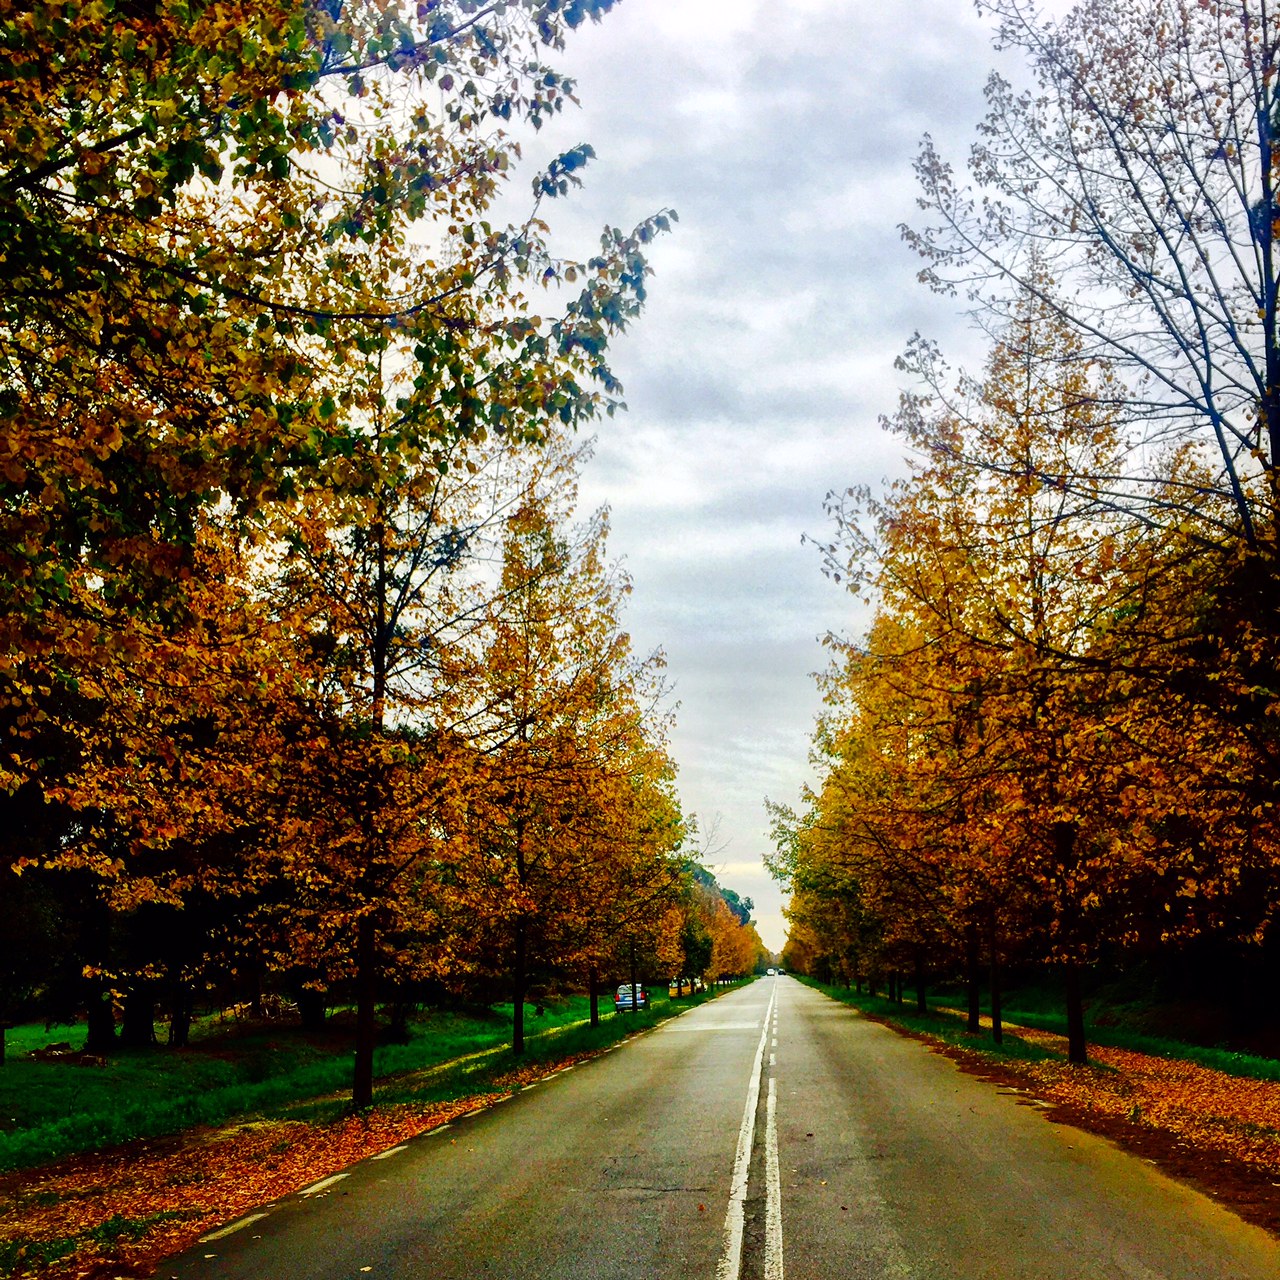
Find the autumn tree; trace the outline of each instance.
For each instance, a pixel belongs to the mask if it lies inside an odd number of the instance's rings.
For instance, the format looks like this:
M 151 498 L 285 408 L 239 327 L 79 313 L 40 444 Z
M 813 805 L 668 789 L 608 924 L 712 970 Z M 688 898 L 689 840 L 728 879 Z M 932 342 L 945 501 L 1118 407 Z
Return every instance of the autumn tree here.
M 962 289 L 1003 315 L 1028 291 L 1074 333 L 1085 355 L 1105 358 L 1124 381 L 1113 388 L 1115 408 L 1151 442 L 1192 439 L 1212 451 L 1216 464 L 1204 481 L 1225 507 L 1203 505 L 1199 485 L 1179 491 L 1166 485 L 1157 451 L 1096 476 L 1113 502 L 1165 523 L 1189 520 L 1208 544 L 1262 546 L 1274 524 L 1280 439 L 1280 313 L 1277 309 L 1275 124 L 1280 24 L 1269 0 L 1186 3 L 1181 0 L 1142 0 L 1121 7 L 1087 0 L 1053 23 L 1028 0 L 984 0 L 978 8 L 995 18 L 999 45 L 1024 52 L 1037 83 L 1022 94 L 997 74 L 987 82 L 988 111 L 969 161 L 974 187 L 966 186 L 927 138 L 917 165 L 927 225 L 903 231 L 927 262 L 923 278 L 944 293 Z
M 573 493 L 548 495 L 531 490 L 509 519 L 491 614 L 470 674 L 453 683 L 453 720 L 487 758 L 492 799 L 485 834 L 489 864 L 507 909 L 494 915 L 516 1005 L 512 1048 L 523 1050 L 523 1010 L 530 977 L 536 965 L 554 963 L 561 949 L 589 960 L 593 948 L 573 922 L 573 908 L 597 897 L 616 904 L 614 924 L 626 922 L 629 892 L 641 890 L 630 870 L 619 880 L 617 856 L 603 856 L 611 843 L 625 859 L 637 858 L 657 878 L 644 892 L 653 911 L 679 884 L 666 864 L 679 841 L 679 824 L 664 793 L 658 657 L 637 660 L 619 615 L 629 584 L 605 559 L 606 518 L 603 512 L 577 527 L 570 521 Z M 611 917 L 588 904 L 585 915 L 606 927 Z
M 705 935 L 710 944 L 705 967 L 693 967 L 694 976 L 704 976 L 713 982 L 744 976 L 754 970 L 767 954 L 759 938 L 750 915 L 750 899 L 744 899 L 734 890 L 721 886 L 712 871 L 695 863 L 690 869 L 692 879 L 690 905 L 698 926 L 696 932 Z
M 1244 734 L 1257 754 L 1252 781 L 1222 779 L 1224 788 L 1244 784 L 1263 827 L 1246 835 L 1249 842 L 1270 841 L 1278 771 L 1271 675 L 1277 663 L 1277 461 L 1280 457 L 1280 352 L 1276 252 L 1277 14 L 1268 0 L 1194 4 L 1157 0 L 1117 7 L 1089 1 L 1052 23 L 1025 0 L 983 0 L 1004 46 L 1024 52 L 1037 81 L 1033 91 L 1018 94 L 998 75 L 988 82 L 988 107 L 965 185 L 927 139 L 918 164 L 926 224 L 903 232 L 927 260 L 923 277 L 944 293 L 961 289 L 1000 316 L 1027 290 L 1075 334 L 1084 357 L 1104 357 L 1117 373 L 1112 405 L 1131 431 L 1133 449 L 1118 465 L 1090 475 L 1045 475 L 1046 482 L 1077 486 L 1186 545 L 1181 560 L 1197 552 L 1196 605 L 1166 615 L 1170 644 L 1150 675 L 1163 681 L 1165 697 L 1194 700 L 1199 713 L 1217 716 L 1222 735 Z
M 963 386 L 942 406 L 912 393 L 893 424 L 920 452 L 919 466 L 883 503 L 859 492 L 834 503 L 841 534 L 829 550 L 833 569 L 874 590 L 882 612 L 862 652 L 852 652 L 845 674 L 851 704 L 832 781 L 852 798 L 853 830 L 825 791 L 819 818 L 844 830 L 841 848 L 864 846 L 857 882 L 891 928 L 903 909 L 878 885 L 914 885 L 958 940 L 984 916 L 993 971 L 1009 938 L 1018 936 L 1065 966 L 1072 1060 L 1085 1058 L 1078 972 L 1104 944 L 1135 940 L 1173 851 L 1146 838 L 1168 790 L 1146 794 L 1146 805 L 1118 804 L 1118 797 L 1154 786 L 1153 775 L 1134 776 L 1133 715 L 1143 713 L 1126 672 L 1139 666 L 1143 632 L 1127 633 L 1127 622 L 1143 614 L 1157 577 L 1147 543 L 1095 492 L 1046 478 L 1105 474 L 1121 452 L 1107 370 L 1085 361 L 1078 339 L 1032 296 L 1001 334 L 982 384 Z M 1004 943 L 995 928 L 1003 913 Z
M 484 218 L 519 148 L 498 126 L 518 117 L 538 123 L 571 99 L 572 83 L 545 65 L 538 51 L 560 47 L 566 29 L 607 10 L 609 3 L 480 5 L 461 0 L 409 14 L 380 5 L 344 5 L 337 17 L 308 5 L 191 6 L 39 5 L 7 15 L 0 121 L 9 157 L 0 202 L 10 268 L 0 293 L 0 349 L 4 370 L 0 456 L 0 628 L 17 734 L 48 713 L 49 689 L 114 646 L 119 611 L 69 599 L 76 575 L 149 599 L 184 566 L 199 522 L 250 516 L 304 484 L 332 483 L 345 446 L 335 423 L 348 356 L 399 341 L 410 352 L 412 389 L 397 407 L 403 427 L 427 442 L 490 429 L 527 437 L 544 418 L 574 419 L 586 399 L 603 407 L 617 391 L 603 358 L 607 338 L 644 296 L 640 247 L 656 223 L 628 236 L 612 231 L 558 318 L 531 315 L 522 290 L 577 274 L 544 251 L 536 204 L 568 190 L 590 149 L 573 149 L 542 174 L 529 223 L 493 228 Z M 25 778 L 21 749 L 8 750 L 1 767 L 9 787 Z M 429 227 L 434 255 L 410 247 L 410 229 Z
M 45 769 L 38 793 L 26 785 L 10 795 L 11 807 L 37 800 L 58 826 L 25 841 L 9 840 L 14 866 L 25 875 L 68 877 L 65 893 L 82 892 L 99 899 L 105 917 L 75 945 L 90 984 L 84 1000 L 92 1012 L 110 990 L 125 994 L 131 1036 L 151 1042 L 149 1007 L 162 987 L 173 1014 L 172 1031 L 181 1045 L 196 986 L 207 976 L 215 928 L 237 933 L 230 921 L 256 892 L 250 853 L 285 821 L 278 804 L 282 759 L 300 724 L 299 697 L 308 685 L 286 626 L 254 593 L 251 571 L 234 544 L 203 534 L 191 553 L 192 566 L 166 594 L 164 609 L 146 615 L 126 604 L 131 624 L 119 632 L 126 651 L 105 655 L 95 670 L 77 674 L 75 714 L 52 722 L 62 750 L 71 752 L 66 770 Z M 110 1038 L 91 1026 L 97 1050 L 108 1047 Z
M 572 99 L 572 82 L 544 63 L 569 29 L 606 12 L 611 2 L 490 4 L 445 0 L 413 11 L 354 3 L 331 13 L 311 6 L 43 5 L 1 16 L 6 32 L 0 126 L 8 142 L 0 215 L 10 232 L 0 304 L 0 418 L 0 674 L 5 694 L 0 778 L 6 797 L 41 789 L 84 818 L 48 847 L 61 867 L 131 867 L 102 878 L 112 896 L 153 893 L 177 910 L 199 876 L 143 871 L 120 855 L 186 843 L 207 853 L 226 808 L 200 753 L 243 751 L 271 779 L 276 746 L 296 755 L 305 730 L 283 745 L 270 724 L 297 726 L 300 649 L 271 654 L 246 631 L 240 660 L 226 631 L 190 622 L 189 582 L 211 569 L 207 548 L 221 538 L 235 557 L 268 543 L 298 497 L 323 492 L 354 503 L 413 469 L 446 468 L 456 443 L 493 435 L 527 443 L 616 407 L 618 387 L 604 359 L 607 342 L 644 300 L 643 244 L 670 220 L 662 213 L 629 235 L 607 228 L 599 253 L 579 265 L 550 256 L 541 206 L 574 186 L 591 149 L 576 146 L 537 175 L 526 221 L 495 227 L 490 210 L 519 153 L 510 122 L 540 123 Z M 151 780 L 135 789 L 138 803 L 112 804 L 134 751 L 176 774 L 208 778 L 205 810 L 180 786 L 150 811 Z M 292 829 L 258 799 L 221 823 L 215 839 L 231 841 L 228 882 L 254 831 Z M 169 672 L 184 693 L 201 667 L 210 676 L 187 706 L 146 701 Z M 216 679 L 234 668 L 221 693 L 245 721 L 204 711 Z M 280 690 L 290 715 L 238 696 L 237 688 Z M 549 317 L 535 314 L 529 295 L 543 287 L 555 296 Z M 166 759 L 201 740 L 189 762 Z M 265 719 L 250 730 L 247 710 L 257 706 Z M 283 636 L 277 615 L 261 635 Z M 222 646 L 204 664 L 200 644 Z
M 565 30 L 608 9 L 609 3 L 480 5 L 462 0 L 411 13 L 369 4 L 344 5 L 337 17 L 308 5 L 36 5 L 7 15 L 0 123 L 9 157 L 0 202 L 10 268 L 0 293 L 0 353 L 5 371 L 0 469 L 4 650 L 20 668 L 10 692 L 22 701 L 111 643 L 111 618 L 71 607 L 68 582 L 83 568 L 109 587 L 124 575 L 171 579 L 202 517 L 248 515 L 300 485 L 324 479 L 344 448 L 333 417 L 343 394 L 332 373 L 394 331 L 413 354 L 413 387 L 399 413 L 427 441 L 490 428 L 526 436 L 542 415 L 572 418 L 582 397 L 617 391 L 602 358 L 606 339 L 644 295 L 639 245 L 654 225 L 631 237 L 610 231 L 585 286 L 556 319 L 530 315 L 520 289 L 575 273 L 542 249 L 540 219 L 503 230 L 483 221 L 519 145 L 494 127 L 519 116 L 537 123 L 571 99 L 572 83 L 542 63 L 537 51 L 560 46 Z M 566 190 L 590 153 L 580 147 L 554 162 L 538 182 L 539 202 Z M 427 226 L 437 249 L 432 258 L 406 247 L 409 229 Z

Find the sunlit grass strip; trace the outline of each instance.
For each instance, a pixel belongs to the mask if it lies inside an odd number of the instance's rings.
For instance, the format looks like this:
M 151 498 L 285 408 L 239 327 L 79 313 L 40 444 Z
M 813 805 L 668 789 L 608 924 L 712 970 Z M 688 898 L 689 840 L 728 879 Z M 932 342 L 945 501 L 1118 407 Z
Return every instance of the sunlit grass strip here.
M 946 1044 L 978 1051 L 998 1058 L 1028 1061 L 1056 1060 L 1064 1057 L 1042 1046 L 1026 1042 L 1010 1029 L 1005 1028 L 1002 1044 L 995 1044 L 989 1036 L 975 1035 L 967 1031 L 964 1019 L 949 1010 L 931 1010 L 926 1014 L 917 1013 L 913 1004 L 904 1005 L 879 997 L 874 997 L 805 977 L 799 977 L 800 981 L 839 1002 L 848 1005 L 877 1020 L 930 1036 Z
M 1088 1023 L 1086 1030 L 1089 1042 L 1096 1045 L 1130 1050 L 1138 1053 L 1190 1062 L 1236 1077 L 1280 1082 L 1280 1060 L 1212 1046 L 1203 1046 L 1165 1037 L 1159 1037 L 1118 1027 L 1106 1027 Z M 1066 1036 L 1066 1016 L 1019 1010 L 1014 1006 L 1005 1011 L 1005 1019 L 1034 1029 Z
M 0 1117 L 24 1113 L 37 1119 L 0 1133 L 0 1171 L 30 1168 L 65 1156 L 257 1115 L 316 1120 L 332 1118 L 345 1112 L 352 1068 L 349 1045 L 317 1051 L 284 1027 L 264 1034 L 289 1041 L 289 1052 L 264 1052 L 247 1045 L 231 1045 L 230 1061 L 208 1061 L 195 1054 L 162 1051 L 123 1052 L 104 1068 L 12 1059 L 0 1075 Z M 499 1015 L 436 1014 L 419 1027 L 411 1044 L 380 1047 L 376 1060 L 378 1103 L 447 1100 L 488 1090 L 492 1081 L 515 1069 L 598 1050 L 716 995 L 715 991 L 677 1001 L 655 996 L 651 1010 L 616 1016 L 609 1001 L 602 1001 L 600 1026 L 589 1027 L 586 997 L 571 998 L 530 1024 L 546 1028 L 527 1035 L 525 1055 L 517 1059 L 509 1052 L 510 1019 Z M 298 1064 L 297 1054 L 305 1049 L 312 1056 Z

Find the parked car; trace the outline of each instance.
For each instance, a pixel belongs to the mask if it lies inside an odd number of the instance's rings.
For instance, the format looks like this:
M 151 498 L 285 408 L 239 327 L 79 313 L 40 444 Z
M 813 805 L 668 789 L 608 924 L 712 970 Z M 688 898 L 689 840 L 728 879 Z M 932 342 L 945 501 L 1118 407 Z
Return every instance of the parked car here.
M 615 996 L 615 1011 L 619 1013 L 632 1011 L 633 988 L 629 982 L 618 987 Z M 649 994 L 646 988 L 641 984 L 635 984 L 635 995 L 637 1006 L 641 1011 L 649 1008 Z
M 690 995 L 705 990 L 705 984 L 701 978 L 680 977 L 671 979 L 669 983 L 669 997 L 674 998 L 684 995 Z

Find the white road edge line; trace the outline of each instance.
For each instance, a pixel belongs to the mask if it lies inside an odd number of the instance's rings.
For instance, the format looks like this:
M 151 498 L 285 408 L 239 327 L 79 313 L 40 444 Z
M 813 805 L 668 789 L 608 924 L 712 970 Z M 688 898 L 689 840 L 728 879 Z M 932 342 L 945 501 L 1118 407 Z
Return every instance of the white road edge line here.
M 724 1227 L 724 1247 L 717 1269 L 717 1280 L 739 1280 L 745 1220 L 745 1207 L 750 1159 L 766 1042 L 769 1035 L 769 1023 L 776 997 L 776 987 L 763 1022 L 762 1031 L 752 1068 L 730 1186 L 730 1195 Z
M 766 1132 L 765 1153 L 766 1175 L 766 1216 L 764 1270 L 764 1280 L 784 1280 L 782 1237 L 781 1193 L 776 1114 L 776 1082 L 772 1077 L 768 1084 L 766 1107 Z
M 216 1231 L 209 1233 L 198 1238 L 198 1243 L 205 1244 L 223 1239 L 239 1231 L 268 1216 L 266 1212 L 249 1215 Z
M 336 1184 L 351 1175 L 345 1172 L 335 1174 L 319 1181 L 297 1193 L 302 1196 L 310 1196 L 318 1193 Z

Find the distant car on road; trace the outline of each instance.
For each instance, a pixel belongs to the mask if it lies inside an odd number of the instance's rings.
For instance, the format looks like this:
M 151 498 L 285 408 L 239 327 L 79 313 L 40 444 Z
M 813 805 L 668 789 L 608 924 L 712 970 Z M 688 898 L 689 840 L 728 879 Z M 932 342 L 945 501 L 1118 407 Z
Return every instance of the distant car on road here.
M 776 976 L 777 972 L 775 968 L 771 967 L 766 969 L 766 976 Z
M 633 993 L 631 984 L 627 983 L 618 987 L 615 996 L 615 1011 L 619 1013 L 633 1010 L 632 1002 Z M 636 1007 L 641 1010 L 649 1009 L 649 994 L 642 984 L 635 984 Z

